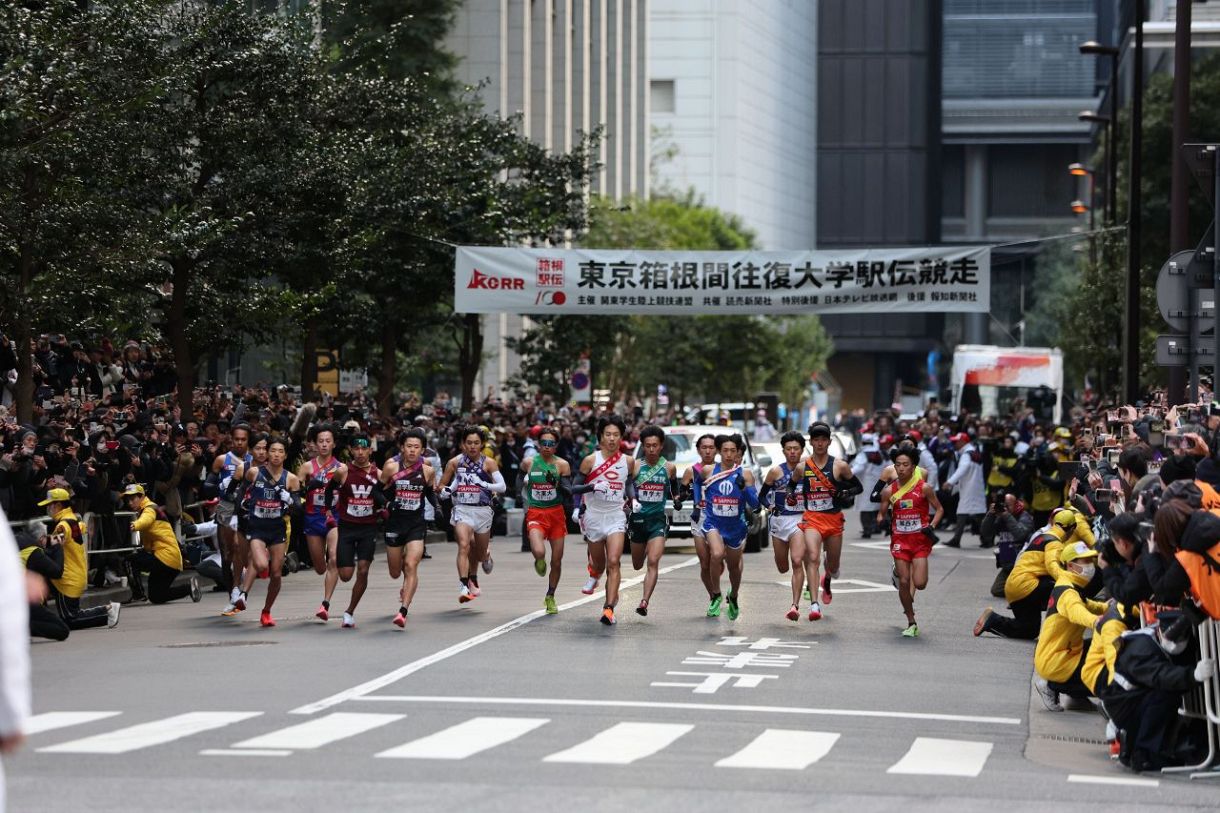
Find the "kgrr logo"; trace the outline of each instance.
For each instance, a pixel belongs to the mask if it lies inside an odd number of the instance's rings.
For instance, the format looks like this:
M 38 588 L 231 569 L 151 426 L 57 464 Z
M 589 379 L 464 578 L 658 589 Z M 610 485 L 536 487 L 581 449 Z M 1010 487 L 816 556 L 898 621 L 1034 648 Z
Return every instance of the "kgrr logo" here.
M 468 284 L 468 289 L 500 290 L 524 290 L 526 280 L 517 278 L 487 275 L 476 269 L 472 269 L 472 276 Z
M 566 294 L 562 291 L 542 291 L 537 294 L 535 304 L 538 305 L 550 305 L 561 306 L 565 304 L 566 300 Z

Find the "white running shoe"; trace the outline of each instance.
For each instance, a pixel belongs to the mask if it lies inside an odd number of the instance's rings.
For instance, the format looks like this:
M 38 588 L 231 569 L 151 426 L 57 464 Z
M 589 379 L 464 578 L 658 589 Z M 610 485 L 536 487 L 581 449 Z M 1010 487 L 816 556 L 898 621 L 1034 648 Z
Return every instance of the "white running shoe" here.
M 235 605 L 237 600 L 241 593 L 240 587 L 234 587 L 230 592 L 229 601 L 230 605 Z
M 586 581 L 581 591 L 584 595 L 591 595 L 597 591 L 599 579 L 591 575 Z
M 1059 701 L 1059 694 L 1050 688 L 1048 682 L 1035 674 L 1033 678 L 1033 684 L 1038 693 L 1043 704 L 1048 711 L 1057 712 L 1063 712 L 1064 710 Z
M 467 585 L 461 583 L 459 591 L 459 603 L 466 603 L 474 599 L 475 596 Z
M 112 602 L 108 604 L 107 613 L 107 626 L 110 628 L 114 628 L 118 623 L 121 610 L 121 604 L 117 602 Z
M 356 625 L 354 617 L 351 613 L 344 612 L 343 617 L 342 628 L 354 628 Z
M 808 621 L 816 621 L 822 619 L 822 611 L 820 605 L 817 601 L 811 603 L 808 615 Z

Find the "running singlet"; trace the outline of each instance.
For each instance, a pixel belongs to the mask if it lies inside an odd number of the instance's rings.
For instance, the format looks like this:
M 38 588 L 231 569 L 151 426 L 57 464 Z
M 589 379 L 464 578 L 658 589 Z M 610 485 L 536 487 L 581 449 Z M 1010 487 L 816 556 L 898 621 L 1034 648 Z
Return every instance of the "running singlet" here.
M 526 500 L 529 508 L 547 508 L 560 505 L 561 501 L 557 486 L 559 475 L 557 468 L 551 464 L 547 464 L 542 455 L 532 457 L 531 469 L 527 477 Z M 553 482 L 548 482 L 548 474 Z
M 834 504 L 833 473 L 835 460 L 834 456 L 828 456 L 827 461 L 823 467 L 814 467 L 812 459 L 806 461 L 804 465 L 803 476 L 805 483 L 804 510 L 809 512 L 824 513 L 842 513 Z
M 738 523 L 744 524 L 743 511 L 744 495 L 736 480 L 743 471 L 740 466 L 723 473 L 722 464 L 717 463 L 704 486 L 704 499 L 707 519 L 712 525 L 723 528 Z
M 636 497 L 641 505 L 641 510 L 636 513 L 648 516 L 656 516 L 663 515 L 665 511 L 665 504 L 668 493 L 668 484 L 667 461 L 661 456 L 655 466 L 649 466 L 641 461 L 640 469 L 635 478 Z
M 326 508 L 325 503 L 325 484 L 321 487 L 313 488 L 306 493 L 305 508 L 305 514 L 311 514 L 324 513 Z M 310 459 L 310 479 L 326 482 L 338 468 L 340 464 L 336 458 L 332 457 L 324 467 L 319 465 L 316 458 Z
M 366 470 L 349 464 L 346 478 L 340 489 L 336 507 L 336 515 L 341 523 L 350 524 L 375 524 L 378 520 L 375 504 L 374 490 L 379 487 L 379 471 L 371 464 Z
M 629 476 L 628 458 L 620 452 L 616 452 L 608 462 L 599 449 L 594 454 L 594 463 L 586 482 L 595 483 L 601 479 L 609 484 L 609 491 L 605 495 L 593 490 L 585 494 L 583 503 L 587 510 L 596 511 L 603 513 L 622 510 L 625 497 L 625 485 Z
M 286 510 L 282 495 L 286 492 L 287 472 L 282 471 L 278 480 L 272 480 L 269 471 L 263 467 L 259 467 L 254 482 L 247 487 L 245 498 L 249 518 L 255 523 L 282 521 Z
M 772 500 L 772 513 L 786 516 L 799 515 L 804 512 L 799 504 L 790 506 L 787 502 L 788 486 L 794 479 L 792 468 L 785 462 L 780 464 L 782 476 L 776 479 L 771 492 Z M 795 478 L 798 482 L 800 478 Z
M 400 455 L 392 459 L 401 466 L 390 481 L 393 489 L 393 499 L 389 506 L 392 513 L 397 514 L 422 514 L 424 501 L 423 495 L 427 484 L 424 474 L 424 465 L 422 460 L 417 460 L 414 466 L 405 468 Z
M 458 459 L 452 490 L 453 501 L 456 505 L 471 506 L 491 506 L 491 494 L 485 487 L 484 470 L 484 462 L 486 458 L 481 455 L 476 459 L 472 459 L 464 454 Z
M 930 514 L 928 502 L 923 492 L 924 481 L 916 474 L 914 487 L 891 500 L 893 512 L 892 527 L 892 534 L 919 534 L 929 523 Z

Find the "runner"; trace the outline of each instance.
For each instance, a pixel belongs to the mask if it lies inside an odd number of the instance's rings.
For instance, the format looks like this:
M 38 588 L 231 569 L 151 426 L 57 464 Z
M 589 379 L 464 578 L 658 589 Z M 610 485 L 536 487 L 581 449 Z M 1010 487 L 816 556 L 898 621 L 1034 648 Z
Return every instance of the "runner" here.
M 312 430 L 312 443 L 317 455 L 300 466 L 297 477 L 305 486 L 304 526 L 303 530 L 307 543 L 311 563 L 317 575 L 324 575 L 324 598 L 316 613 L 318 618 L 324 621 L 329 619 L 329 602 L 338 582 L 336 559 L 338 531 L 331 518 L 330 506 L 325 502 L 325 488 L 331 477 L 343 465 L 333 455 L 335 442 L 333 429 L 326 425 L 321 425 Z
M 643 464 L 637 464 L 638 472 L 633 480 L 636 497 L 633 501 L 629 528 L 633 569 L 637 571 L 647 564 L 643 587 L 643 597 L 635 612 L 642 616 L 648 615 L 649 603 L 659 577 L 659 561 L 664 553 L 668 530 L 665 501 L 672 496 L 675 511 L 681 508 L 680 487 L 677 480 L 675 465 L 661 456 L 666 434 L 659 426 L 652 425 L 644 428 L 638 436 L 644 452 Z
M 404 578 L 400 594 L 400 606 L 392 622 L 399 628 L 405 627 L 409 607 L 418 586 L 418 566 L 423 556 L 427 525 L 425 514 L 425 504 L 436 500 L 432 487 L 435 475 L 433 468 L 423 458 L 426 441 L 424 434 L 416 428 L 398 434 L 400 453 L 387 461 L 381 472 L 380 480 L 388 502 L 388 515 L 385 527 L 385 539 L 388 570 L 392 579 Z
M 211 469 L 216 478 L 219 496 L 214 515 L 217 526 L 222 564 L 222 571 L 230 581 L 231 588 L 228 604 L 223 612 L 230 613 L 234 610 L 240 592 L 245 556 L 244 545 L 239 545 L 235 522 L 236 488 L 240 480 L 234 482 L 234 475 L 240 466 L 250 464 L 253 458 L 249 451 L 250 427 L 244 423 L 239 423 L 230 429 L 229 450 L 214 459 Z
M 710 573 L 710 556 L 703 527 L 703 510 L 702 485 L 705 473 L 709 473 L 715 464 L 716 453 L 715 436 L 711 434 L 704 434 L 696 439 L 695 448 L 701 460 L 687 468 L 682 477 L 682 498 L 692 500 L 692 507 L 690 525 L 693 544 L 699 561 L 700 577 L 709 595 L 709 601 L 715 604 L 718 615 L 719 609 L 719 597 L 713 588 Z M 709 617 L 711 617 L 711 609 L 709 605 Z
M 850 500 L 862 491 L 862 485 L 852 472 L 849 464 L 828 454 L 831 432 L 829 425 L 823 422 L 816 422 L 809 427 L 810 444 L 814 450 L 803 466 L 800 489 L 803 493 L 804 511 L 800 527 L 804 533 L 805 549 L 804 570 L 811 592 L 819 582 L 818 575 L 825 548 L 825 573 L 820 582 L 820 598 L 812 595 L 808 618 L 811 622 L 822 618 L 821 603 L 828 604 L 832 601 L 831 581 L 838 576 L 844 523 L 842 509 L 850 504 Z
M 369 569 L 374 558 L 379 509 L 383 503 L 384 496 L 380 486 L 380 472 L 371 462 L 371 441 L 367 435 L 356 433 L 351 442 L 352 462 L 335 469 L 326 488 L 324 504 L 334 506 L 333 516 L 338 528 L 338 536 L 335 559 L 339 579 L 345 583 L 355 577 L 349 604 L 343 615 L 342 628 L 355 627 L 354 612 L 367 587 Z M 324 598 L 323 607 L 328 610 L 331 594 Z M 337 500 L 332 497 L 337 493 Z
M 467 603 L 480 595 L 477 574 L 477 569 L 489 545 L 493 516 L 492 495 L 506 492 L 506 485 L 495 461 L 483 455 L 485 435 L 478 426 L 468 426 L 457 434 L 462 452 L 447 463 L 441 481 L 440 499 L 453 499 L 451 521 L 458 546 L 456 562 L 460 582 L 459 603 Z
M 247 476 L 249 472 L 267 463 L 270 438 L 266 433 L 258 433 L 251 438 L 252 443 L 249 447 L 249 462 L 239 461 L 231 477 L 227 491 L 235 505 L 234 515 L 230 525 L 234 532 L 234 549 L 243 552 L 243 568 L 236 573 L 233 591 L 229 602 L 221 613 L 225 616 L 231 617 L 245 610 L 245 601 L 238 601 L 241 597 L 241 587 L 245 579 L 245 570 L 250 566 L 244 553 L 248 546 L 250 515 L 245 497 L 248 486 Z
M 730 591 L 726 598 L 729 620 L 735 620 L 740 616 L 739 596 L 743 569 L 743 552 L 749 524 L 746 514 L 759 509 L 760 503 L 756 492 L 753 473 L 740 465 L 745 442 L 739 434 L 716 436 L 715 443 L 721 460 L 705 478 L 703 490 L 706 507 L 705 532 L 711 558 L 710 573 L 714 594 L 707 613 L 710 618 L 720 616 L 720 578 L 727 564 L 730 581 Z
M 522 494 L 526 506 L 525 523 L 529 547 L 534 559 L 534 567 L 539 576 L 547 576 L 546 543 L 550 544 L 551 552 L 550 571 L 544 605 L 547 614 L 556 614 L 558 610 L 554 596 L 561 574 L 561 567 L 567 530 L 562 491 L 571 491 L 571 468 L 568 462 L 556 456 L 559 438 L 557 430 L 546 426 L 537 433 L 538 453 L 523 461 L 518 477 L 517 490 Z
M 287 538 L 287 518 L 290 511 L 299 503 L 300 481 L 296 476 L 284 470 L 284 464 L 287 453 L 287 443 L 279 438 L 274 438 L 267 442 L 267 464 L 251 468 L 244 476 L 247 483 L 244 501 L 247 515 L 246 527 L 249 540 L 249 558 L 236 604 L 239 610 L 244 610 L 248 600 L 248 594 L 260 572 L 266 571 L 268 575 L 267 595 L 259 623 L 264 627 L 277 626 L 271 615 L 271 609 L 281 588 L 282 570 Z
M 573 493 L 577 495 L 590 494 L 582 506 L 579 502 L 573 516 L 578 518 L 588 546 L 593 573 L 605 572 L 607 577 L 605 601 L 600 620 L 604 625 L 614 625 L 616 621 L 614 613 L 621 579 L 620 561 L 625 540 L 627 524 L 626 504 L 634 495 L 634 479 L 637 468 L 635 459 L 623 454 L 619 446 L 626 430 L 623 420 L 616 415 L 600 419 L 597 427 L 598 449 L 582 460 Z
M 907 619 L 907 626 L 902 633 L 904 637 L 917 637 L 919 633 L 914 611 L 915 591 L 926 588 L 928 577 L 928 559 L 933 543 L 932 530 L 943 516 L 943 509 L 932 486 L 923 480 L 918 467 L 919 452 L 912 448 L 901 448 L 897 453 L 893 462 L 898 478 L 883 489 L 877 522 L 883 522 L 891 507 L 894 515 L 891 524 L 891 552 L 897 573 L 900 602 Z M 934 512 L 930 519 L 929 508 Z
M 798 482 L 806 440 L 800 432 L 791 431 L 782 435 L 781 442 L 785 461 L 771 468 L 764 479 L 759 500 L 764 503 L 771 497 L 771 507 L 769 523 L 776 568 L 782 574 L 791 572 L 792 606 L 785 616 L 789 621 L 799 620 L 799 604 L 805 584 L 804 562 L 805 558 L 804 534 L 799 526 L 803 514 L 793 489 L 794 479 Z

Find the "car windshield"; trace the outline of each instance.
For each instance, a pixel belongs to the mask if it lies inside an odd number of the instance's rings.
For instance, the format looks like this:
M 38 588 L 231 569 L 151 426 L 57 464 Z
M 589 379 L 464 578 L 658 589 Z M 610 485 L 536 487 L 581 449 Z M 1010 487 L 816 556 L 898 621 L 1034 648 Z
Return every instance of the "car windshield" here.
M 670 462 L 678 464 L 692 464 L 699 461 L 699 457 L 693 445 L 694 437 L 686 434 L 667 434 L 662 450 L 662 456 Z M 636 456 L 643 459 L 643 443 L 636 446 Z

